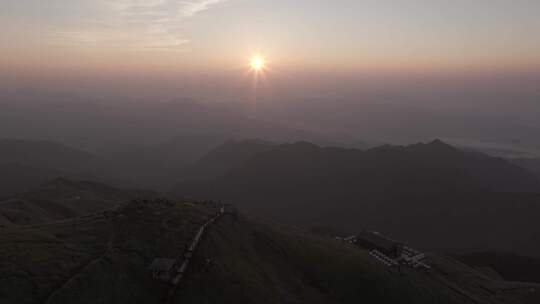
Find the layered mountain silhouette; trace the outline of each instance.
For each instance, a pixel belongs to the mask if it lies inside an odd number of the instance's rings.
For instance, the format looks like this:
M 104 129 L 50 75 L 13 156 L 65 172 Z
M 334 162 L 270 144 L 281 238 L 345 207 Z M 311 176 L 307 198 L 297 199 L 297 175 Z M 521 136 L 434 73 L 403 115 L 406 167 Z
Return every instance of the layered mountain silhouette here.
M 428 143 L 405 146 L 382 146 L 364 151 L 353 149 L 327 148 L 304 142 L 267 147 L 263 144 L 260 151 L 247 160 L 217 177 L 203 180 L 185 182 L 176 187 L 176 193 L 183 196 L 220 199 L 235 202 L 253 214 L 275 217 L 288 222 L 308 226 L 334 226 L 337 230 L 356 231 L 367 228 L 384 231 L 422 246 L 440 249 L 459 249 L 496 248 L 510 250 L 524 250 L 529 253 L 540 254 L 540 248 L 534 240 L 540 236 L 540 229 L 532 218 L 540 215 L 540 195 L 536 194 L 540 189 L 538 178 L 532 173 L 505 160 L 478 153 L 459 150 L 439 140 Z M 234 155 L 230 142 L 225 152 L 220 159 L 226 160 L 228 155 Z M 239 155 L 245 144 L 237 143 Z
M 0 162 L 4 164 L 14 163 L 51 170 L 57 170 L 61 168 L 66 171 L 68 167 L 73 171 L 81 171 L 86 170 L 100 161 L 98 157 L 89 153 L 66 146 L 61 144 L 48 141 L 37 141 L 13 139 L 0 140 Z
M 157 144 L 137 145 L 123 145 L 104 152 L 105 158 L 114 165 L 118 174 L 123 180 L 127 180 L 136 185 L 141 185 L 155 189 L 163 189 L 178 181 L 178 172 L 185 172 L 185 168 L 193 164 L 200 158 L 208 153 L 217 146 L 226 141 L 225 135 L 219 134 L 186 134 Z
M 8 139 L 0 140 L 0 197 L 9 196 L 29 190 L 42 184 L 52 179 L 60 177 L 77 180 L 91 180 L 105 183 L 121 187 L 140 187 L 156 189 L 166 188 L 177 182 L 176 175 L 188 166 L 226 140 L 223 135 L 205 134 L 177 137 L 171 140 L 153 145 L 123 145 L 119 144 L 109 150 L 92 153 L 51 141 L 40 141 L 16 139 Z
M 36 96 L 25 98 L 21 96 L 0 96 L 0 120 L 4 126 L 0 131 L 0 138 L 16 137 L 47 140 L 66 143 L 71 146 L 90 151 L 116 151 L 122 147 L 159 145 L 175 138 L 183 138 L 195 135 L 222 134 L 229 138 L 244 138 L 261 137 L 279 141 L 304 139 L 313 140 L 323 137 L 314 132 L 278 123 L 251 118 L 243 110 L 221 104 L 204 103 L 187 98 L 178 99 L 165 102 L 121 101 L 90 101 L 74 96 L 60 96 L 43 92 L 36 92 Z
M 195 163 L 185 168 L 183 172 L 185 179 L 201 179 L 217 177 L 225 175 L 227 172 L 237 167 L 242 165 L 256 155 L 268 151 L 276 145 L 271 142 L 262 140 L 255 139 L 253 140 L 244 140 L 240 141 L 234 140 L 230 140 L 220 145 L 195 162 Z
M 383 146 L 367 150 L 322 147 L 306 142 L 279 145 L 262 140 L 231 140 L 211 150 L 222 137 L 210 135 L 203 138 L 184 137 L 161 145 L 129 149 L 124 153 L 100 156 L 52 142 L 17 140 L 0 140 L 0 199 L 12 199 L 16 193 L 24 193 L 54 178 L 62 177 L 77 180 L 92 180 L 123 187 L 165 188 L 176 181 L 183 180 L 174 190 L 179 196 L 232 201 L 252 213 L 275 217 L 286 222 L 312 227 L 326 227 L 332 230 L 352 233 L 364 228 L 387 231 L 391 235 L 437 249 L 478 249 L 483 247 L 534 254 L 539 252 L 534 244 L 539 235 L 533 218 L 538 214 L 538 178 L 532 173 L 510 162 L 483 154 L 459 150 L 438 140 L 429 143 L 406 146 Z M 30 215 L 14 222 L 36 222 L 35 218 L 59 218 L 59 216 L 37 216 Z M 206 151 L 211 151 L 191 165 L 186 165 L 187 160 L 193 160 Z M 480 219 L 484 219 L 485 224 L 475 227 Z M 490 238 L 495 231 L 501 238 Z
M 310 180 L 314 183 L 317 178 L 331 180 L 350 180 L 356 178 L 365 178 L 358 181 L 364 184 L 368 183 L 381 188 L 392 182 L 397 182 L 396 177 L 408 182 L 407 185 L 394 184 L 398 187 L 395 191 L 404 190 L 410 192 L 422 184 L 412 182 L 424 182 L 426 187 L 422 190 L 429 191 L 440 187 L 448 189 L 458 188 L 467 189 L 482 189 L 499 191 L 530 192 L 540 191 L 538 178 L 531 173 L 500 158 L 491 157 L 482 153 L 462 151 L 439 140 L 430 143 L 405 146 L 383 146 L 363 151 L 354 149 L 334 148 L 324 148 L 308 142 L 298 142 L 293 144 L 275 145 L 266 142 L 252 141 L 229 142 L 219 147 L 197 162 L 195 167 L 201 171 L 216 170 L 213 175 L 257 175 L 257 178 L 271 178 L 274 173 L 279 179 L 286 175 L 292 179 L 301 179 L 305 175 L 311 176 Z M 219 165 L 224 167 L 218 170 Z
M 106 180 L 109 175 L 110 165 L 104 159 L 92 154 L 57 143 L 46 141 L 35 141 L 15 139 L 5 139 L 0 141 L 0 168 L 2 169 L 0 175 L 0 195 L 4 196 L 26 191 L 43 183 L 54 178 L 63 177 L 76 179 L 97 180 Z

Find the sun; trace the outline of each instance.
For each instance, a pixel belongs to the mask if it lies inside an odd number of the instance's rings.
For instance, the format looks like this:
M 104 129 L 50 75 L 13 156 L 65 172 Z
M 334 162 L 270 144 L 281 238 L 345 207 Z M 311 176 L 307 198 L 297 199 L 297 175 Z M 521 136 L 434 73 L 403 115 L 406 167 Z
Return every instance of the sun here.
M 255 55 L 257 56 L 252 57 L 250 61 L 250 66 L 252 70 L 256 72 L 260 72 L 264 70 L 266 68 L 267 62 L 265 58 L 259 55 Z

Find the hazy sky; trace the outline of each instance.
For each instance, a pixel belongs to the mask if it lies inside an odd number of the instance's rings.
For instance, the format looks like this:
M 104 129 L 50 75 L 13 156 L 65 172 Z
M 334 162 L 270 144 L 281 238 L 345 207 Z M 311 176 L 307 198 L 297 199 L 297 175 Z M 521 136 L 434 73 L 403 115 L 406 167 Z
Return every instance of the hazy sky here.
M 318 0 L 46 0 L 2 0 L 0 4 L 0 69 L 15 71 L 97 71 L 125 71 L 141 69 L 156 71 L 230 71 L 243 68 L 251 55 L 258 51 L 267 56 L 272 69 L 279 71 L 299 69 L 315 69 L 329 71 L 441 71 L 461 69 L 474 70 L 540 70 L 540 0 Z
M 124 100 L 131 102 L 168 100 L 182 98 L 217 103 L 262 119 L 321 129 L 338 129 L 353 133 L 369 130 L 369 126 L 411 125 L 416 128 L 403 128 L 403 133 L 426 129 L 422 121 L 435 121 L 444 116 L 449 122 L 432 133 L 442 137 L 446 130 L 464 130 L 460 136 L 465 137 L 472 131 L 460 125 L 490 131 L 481 134 L 502 134 L 497 125 L 510 126 L 504 136 L 512 139 L 535 138 L 537 133 L 522 130 L 540 127 L 540 0 L 0 0 L 0 101 L 89 100 L 111 103 Z M 248 66 L 250 58 L 258 51 L 268 59 L 268 68 L 256 84 Z M 489 123 L 472 127 L 468 121 Z

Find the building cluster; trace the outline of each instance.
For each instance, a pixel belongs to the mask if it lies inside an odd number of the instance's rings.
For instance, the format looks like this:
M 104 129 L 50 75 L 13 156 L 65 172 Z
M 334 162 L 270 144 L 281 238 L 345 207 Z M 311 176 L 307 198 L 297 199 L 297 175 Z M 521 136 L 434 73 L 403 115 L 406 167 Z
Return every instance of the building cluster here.
M 383 264 L 390 267 L 397 266 L 407 266 L 416 269 L 428 270 L 432 268 L 427 263 L 427 256 L 424 254 L 399 242 L 387 238 L 376 232 L 370 231 L 362 231 L 357 235 L 344 238 L 337 237 L 339 240 L 356 245 L 369 251 L 370 255 Z

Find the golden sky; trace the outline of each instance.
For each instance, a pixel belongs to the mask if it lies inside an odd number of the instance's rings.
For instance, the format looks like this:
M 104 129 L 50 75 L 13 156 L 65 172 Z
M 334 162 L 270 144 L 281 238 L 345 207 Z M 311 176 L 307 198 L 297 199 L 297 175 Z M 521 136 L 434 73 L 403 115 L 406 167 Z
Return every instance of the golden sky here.
M 38 71 L 134 71 L 141 70 L 169 72 L 190 72 L 194 71 L 217 72 L 241 70 L 255 53 L 261 53 L 268 59 L 270 67 L 277 71 L 300 70 L 339 71 L 343 72 L 489 70 L 540 70 L 540 0 L 453 0 L 387 0 L 346 0 L 334 1 L 312 0 L 192 0 L 188 1 L 166 0 L 3 0 L 0 12 L 0 66 L 5 70 Z

